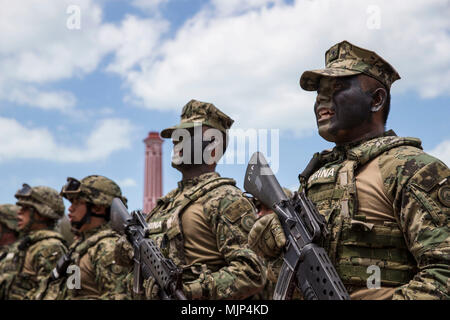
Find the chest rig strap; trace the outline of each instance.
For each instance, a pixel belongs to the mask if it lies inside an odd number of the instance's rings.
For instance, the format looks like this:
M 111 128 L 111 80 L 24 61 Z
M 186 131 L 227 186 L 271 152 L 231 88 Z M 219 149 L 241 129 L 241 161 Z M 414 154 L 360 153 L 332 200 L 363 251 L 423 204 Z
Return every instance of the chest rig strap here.
M 39 231 L 33 234 L 25 236 L 17 246 L 18 251 L 14 256 L 12 262 L 15 266 L 15 270 L 11 274 L 8 280 L 6 291 L 9 299 L 23 299 L 28 291 L 39 284 L 33 276 L 23 272 L 23 269 L 25 264 L 26 256 L 30 247 L 44 240 L 55 239 L 60 241 L 65 245 L 65 241 L 60 234 L 54 231 L 45 230 L 45 232 Z
M 76 243 L 74 253 L 72 256 L 75 261 L 73 261 L 77 264 L 79 264 L 80 259 L 87 253 L 90 248 L 94 247 L 97 243 L 103 239 L 111 237 L 116 237 L 116 233 L 112 230 L 111 229 L 107 229 L 99 232 L 91 236 L 86 239 L 81 241 L 77 244 Z
M 66 244 L 65 240 L 63 239 L 61 235 L 56 232 L 51 231 L 45 234 L 39 233 L 25 236 L 21 241 L 17 247 L 19 251 L 14 258 L 14 262 L 18 264 L 18 273 L 21 273 L 24 266 L 26 255 L 29 248 L 33 245 L 41 241 L 52 239 L 60 240 L 64 244 Z
M 344 219 L 353 218 L 352 214 L 355 210 L 356 202 L 356 182 L 354 169 L 356 168 L 357 164 L 355 161 L 347 161 L 343 167 L 340 170 L 338 174 L 338 183 L 342 189 L 341 206 L 341 214 Z M 349 205 L 353 207 L 350 210 Z
M 195 187 L 192 191 L 184 195 L 184 197 L 166 217 L 160 216 L 165 220 L 160 223 L 166 227 L 160 230 L 164 233 L 158 237 L 162 237 L 158 242 L 160 243 L 161 251 L 178 265 L 183 268 L 186 264 L 184 249 L 184 242 L 183 227 L 181 221 L 181 217 L 185 210 L 192 204 L 213 190 L 221 186 L 228 185 L 234 186 L 237 183 L 233 179 L 218 177 L 204 182 Z M 156 210 L 152 210 L 152 216 L 155 217 L 159 211 L 164 209 L 168 204 L 167 197 L 165 197 Z M 151 222 L 150 218 L 147 222 Z

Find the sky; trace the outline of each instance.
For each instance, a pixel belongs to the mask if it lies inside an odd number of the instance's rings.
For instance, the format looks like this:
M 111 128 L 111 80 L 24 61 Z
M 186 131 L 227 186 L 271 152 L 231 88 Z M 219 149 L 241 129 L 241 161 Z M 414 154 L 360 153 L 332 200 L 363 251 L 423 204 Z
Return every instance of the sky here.
M 324 67 L 325 50 L 344 40 L 376 52 L 393 65 L 402 78 L 392 85 L 391 112 L 386 126 L 401 136 L 419 137 L 425 150 L 450 165 L 450 0 L 340 0 L 129 0 L 26 0 L 13 2 L 0 0 L 0 179 L 0 203 L 15 203 L 14 193 L 24 183 L 49 186 L 59 191 L 69 176 L 80 179 L 90 174 L 101 174 L 116 181 L 129 201 L 129 209 L 142 209 L 143 198 L 145 138 L 150 131 L 158 131 L 178 123 L 182 107 L 192 99 L 210 102 L 235 119 L 233 128 L 249 132 L 268 133 L 268 156 L 281 184 L 294 190 L 298 187 L 298 176 L 314 153 L 334 146 L 318 136 L 313 111 L 315 93 L 303 91 L 299 86 L 299 79 L 303 71 Z M 230 151 L 236 158 L 217 167 L 222 175 L 234 178 L 242 189 L 246 163 L 255 149 L 249 144 L 244 149 L 237 144 Z M 176 187 L 182 175 L 170 166 L 172 142 L 166 140 L 163 145 L 163 188 L 165 193 Z

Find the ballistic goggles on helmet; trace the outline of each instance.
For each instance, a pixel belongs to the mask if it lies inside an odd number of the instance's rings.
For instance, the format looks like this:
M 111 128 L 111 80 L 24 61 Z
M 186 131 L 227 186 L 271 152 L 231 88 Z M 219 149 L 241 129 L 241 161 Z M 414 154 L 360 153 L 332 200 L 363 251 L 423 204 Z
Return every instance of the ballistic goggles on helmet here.
M 63 186 L 61 191 L 60 194 L 63 195 L 75 195 L 81 192 L 81 182 L 78 180 L 74 178 L 70 177 L 67 178 L 67 183 Z
M 27 184 L 25 182 L 22 186 L 22 188 L 17 191 L 15 195 L 16 198 L 20 200 L 21 199 L 25 199 L 30 198 L 40 203 L 45 203 L 46 201 L 45 199 L 40 196 L 37 192 L 33 191 L 33 188 Z
M 15 195 L 16 199 L 18 197 L 30 197 L 32 193 L 32 189 L 28 184 L 24 183 L 21 189 L 18 190 Z

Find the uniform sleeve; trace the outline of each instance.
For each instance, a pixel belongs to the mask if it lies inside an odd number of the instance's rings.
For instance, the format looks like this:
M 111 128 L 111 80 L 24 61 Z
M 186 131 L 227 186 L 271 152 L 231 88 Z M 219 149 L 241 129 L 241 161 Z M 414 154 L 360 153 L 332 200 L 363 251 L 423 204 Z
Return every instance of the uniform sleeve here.
M 58 240 L 46 240 L 44 244 L 37 246 L 31 250 L 35 251 L 31 253 L 33 256 L 32 260 L 33 270 L 35 274 L 34 280 L 35 282 L 33 289 L 27 292 L 26 299 L 31 299 L 35 294 L 41 283 L 46 280 L 55 266 L 57 262 L 67 251 L 66 247 Z
M 396 290 L 393 299 L 450 299 L 449 291 L 450 265 L 450 234 L 449 225 L 450 203 L 450 169 L 438 160 L 431 157 L 431 161 L 420 162 L 420 159 L 411 159 L 407 161 L 400 171 L 400 178 L 396 179 L 396 184 L 394 195 L 394 211 L 404 235 L 408 247 L 417 262 L 418 272 L 410 282 Z
M 100 295 L 100 299 L 110 300 L 127 299 L 127 286 L 125 280 L 128 272 L 127 268 L 118 265 L 114 258 L 114 249 L 117 238 L 113 237 L 109 237 L 102 240 L 93 248 L 93 252 L 91 254 L 91 261 L 95 271 L 96 281 Z
M 6 256 L 1 260 L 0 261 L 0 300 L 5 300 L 7 295 L 7 288 L 12 280 L 13 277 L 9 271 L 9 267 L 11 263 L 11 258 L 7 258 Z M 13 248 L 9 248 L 9 252 L 12 252 L 9 254 L 13 254 L 14 250 Z
M 184 283 L 188 299 L 210 299 L 214 300 L 225 299 L 245 299 L 261 291 L 266 283 L 266 271 L 264 265 L 255 252 L 248 248 L 247 241 L 248 233 L 255 219 L 255 209 L 247 199 L 241 195 L 225 192 L 225 193 L 206 202 L 204 208 L 205 214 L 210 220 L 211 227 L 216 236 L 218 250 L 222 254 L 227 265 L 214 272 L 209 270 L 202 272 L 197 280 L 190 282 Z

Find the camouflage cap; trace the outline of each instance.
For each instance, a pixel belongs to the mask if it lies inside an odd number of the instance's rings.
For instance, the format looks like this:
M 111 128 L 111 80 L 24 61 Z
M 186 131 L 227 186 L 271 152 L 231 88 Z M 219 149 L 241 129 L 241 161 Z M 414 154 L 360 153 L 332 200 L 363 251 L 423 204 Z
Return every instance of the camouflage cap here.
M 18 231 L 17 228 L 17 214 L 20 209 L 21 208 L 17 206 L 12 204 L 2 204 L 4 205 L 0 205 L 0 223 L 5 225 L 5 226 L 11 230 Z
M 31 188 L 30 193 L 26 195 L 20 194 L 20 191 L 17 192 L 15 196 L 18 200 L 16 203 L 19 206 L 28 206 L 32 207 L 42 216 L 52 219 L 56 220 L 60 218 L 64 215 L 65 207 L 62 198 L 57 191 L 49 187 L 43 186 L 37 186 Z
M 331 47 L 325 54 L 325 62 L 326 68 L 317 70 L 305 71 L 300 78 L 300 85 L 304 90 L 311 91 L 315 91 L 318 89 L 320 78 L 324 76 L 329 77 L 342 77 L 360 74 L 365 74 L 381 82 L 389 89 L 394 81 L 401 79 L 396 70 L 386 61 L 374 52 L 355 46 L 347 41 L 343 41 Z
M 226 133 L 226 130 L 230 128 L 234 121 L 228 116 L 212 104 L 195 100 L 191 100 L 183 107 L 180 124 L 165 129 L 161 131 L 161 137 L 166 138 L 171 138 L 172 132 L 177 129 L 186 129 L 194 127 L 198 123 L 212 127 Z
M 65 190 L 65 186 L 61 191 L 61 195 L 70 200 L 74 195 L 84 200 L 89 203 L 96 205 L 109 207 L 115 197 L 122 199 L 122 201 L 126 206 L 127 200 L 122 194 L 120 187 L 112 180 L 106 177 L 98 175 L 91 175 L 84 178 L 80 181 L 80 188 L 75 192 L 70 192 Z M 73 179 L 72 177 L 67 179 Z

